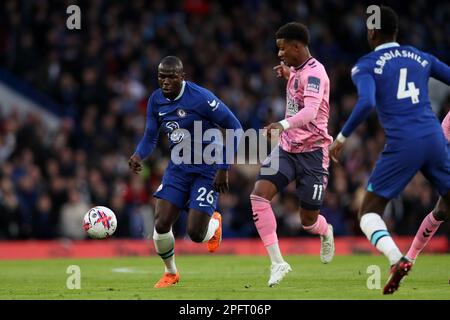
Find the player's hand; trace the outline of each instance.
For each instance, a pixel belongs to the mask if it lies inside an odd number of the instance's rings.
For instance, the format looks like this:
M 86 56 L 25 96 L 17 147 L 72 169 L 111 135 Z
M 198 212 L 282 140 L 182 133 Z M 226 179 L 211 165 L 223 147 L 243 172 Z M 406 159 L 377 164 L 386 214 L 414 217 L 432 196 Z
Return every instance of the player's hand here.
M 282 61 L 280 64 L 272 68 L 276 71 L 276 73 L 278 78 L 282 77 L 288 80 L 290 75 L 290 70 L 288 66 L 286 66 Z
M 274 122 L 276 123 L 272 123 L 265 127 L 263 128 L 267 131 L 266 132 L 265 134 L 268 139 L 272 139 L 272 135 L 277 135 L 274 137 L 278 137 L 284 130 L 283 126 L 278 122 Z M 279 131 L 276 131 L 277 130 Z
M 338 163 L 339 161 L 344 144 L 344 143 L 337 140 L 335 140 L 329 147 L 329 153 L 331 158 L 334 162 Z
M 141 171 L 143 167 L 141 161 L 142 161 L 140 157 L 138 155 L 134 154 L 130 157 L 130 158 L 128 162 L 129 168 L 136 174 L 137 174 Z
M 228 170 L 221 170 L 219 169 L 216 174 L 213 184 L 214 189 L 216 192 L 223 193 L 228 191 L 229 190 L 228 179 Z

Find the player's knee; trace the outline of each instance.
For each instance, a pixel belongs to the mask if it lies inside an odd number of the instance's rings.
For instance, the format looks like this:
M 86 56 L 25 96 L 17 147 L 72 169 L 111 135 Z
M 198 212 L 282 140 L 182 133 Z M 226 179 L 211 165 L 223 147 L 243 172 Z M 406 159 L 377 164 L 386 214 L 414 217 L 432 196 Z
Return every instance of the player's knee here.
M 192 227 L 188 227 L 187 233 L 192 241 L 195 242 L 199 243 L 203 241 L 205 235 L 203 230 L 201 230 L 198 228 Z
M 301 222 L 303 226 L 310 226 L 314 224 L 317 220 L 317 216 L 314 217 L 306 215 L 301 217 Z
M 254 196 L 260 197 L 265 199 L 271 201 L 274 196 L 277 192 L 277 187 L 274 182 L 269 181 L 265 180 L 258 180 L 255 184 L 253 191 L 251 192 L 250 199 Z
M 254 188 L 250 196 L 250 201 L 253 195 L 254 196 L 255 196 L 263 198 L 267 200 L 271 201 L 272 195 L 271 197 L 271 193 L 267 190 L 266 190 L 259 188 Z
M 162 219 L 157 219 L 155 222 L 155 229 L 157 233 L 162 234 L 166 233 L 170 231 L 172 226 L 169 222 Z
M 358 211 L 357 216 L 359 222 L 360 222 L 362 218 L 365 214 L 374 212 L 377 213 L 377 211 L 372 210 L 372 211 L 368 208 L 366 206 L 362 205 Z
M 254 189 L 253 190 L 250 195 L 250 199 L 252 196 L 256 196 L 258 197 L 265 198 L 266 200 L 267 195 L 266 193 L 261 190 L 260 190 L 256 188 Z
M 301 209 L 300 211 L 301 223 L 304 226 L 310 226 L 316 223 L 319 213 L 319 211 L 315 212 L 309 211 L 305 211 Z
M 363 201 L 358 212 L 358 220 L 360 221 L 362 217 L 366 214 L 371 213 L 376 213 L 380 215 L 382 215 L 385 210 L 387 203 L 391 200 L 388 198 L 386 198 L 378 195 L 372 192 L 366 192 L 365 197 L 364 195 Z
M 358 221 L 361 221 L 362 216 L 367 213 L 361 210 L 359 210 L 357 214 Z

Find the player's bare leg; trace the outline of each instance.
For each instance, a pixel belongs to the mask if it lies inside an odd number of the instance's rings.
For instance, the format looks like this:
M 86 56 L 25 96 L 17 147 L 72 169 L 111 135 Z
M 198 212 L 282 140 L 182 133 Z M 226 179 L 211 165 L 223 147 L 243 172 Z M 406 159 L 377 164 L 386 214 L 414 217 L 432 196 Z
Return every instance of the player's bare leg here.
M 334 256 L 335 249 L 334 242 L 333 228 L 331 224 L 328 224 L 324 216 L 320 215 L 320 210 L 307 210 L 303 208 L 300 208 L 300 216 L 301 220 L 304 230 L 305 230 L 312 234 L 316 234 L 320 235 L 321 245 L 320 254 L 320 258 L 322 263 L 327 263 L 331 262 Z
M 188 234 L 192 241 L 200 243 L 201 242 L 207 242 L 207 247 L 209 252 L 215 252 L 219 247 L 221 242 L 222 236 L 222 221 L 220 213 L 216 212 L 210 217 L 205 213 L 199 211 L 195 209 L 190 209 L 188 219 Z
M 438 229 L 442 222 L 446 221 L 450 219 L 450 191 L 445 197 L 439 198 L 435 208 L 432 212 L 425 217 L 421 225 L 418 230 L 411 246 L 406 256 L 410 261 L 414 263 L 417 257 Z
M 385 223 L 381 217 L 389 200 L 374 193 L 367 190 L 359 212 L 360 226 L 365 235 L 374 246 L 387 257 L 391 265 L 391 269 L 389 277 L 383 291 L 384 294 L 390 294 L 397 290 L 401 281 L 408 273 L 411 268 L 412 264 L 404 261 L 405 259 L 390 235 L 388 231 Z
M 278 244 L 278 240 L 276 232 L 276 219 L 271 207 L 270 202 L 277 192 L 276 186 L 271 182 L 267 180 L 258 180 L 250 197 L 251 201 L 254 221 L 259 234 L 268 253 L 271 261 L 271 274 L 268 283 L 270 287 L 277 285 L 286 275 L 286 274 L 292 270 L 289 264 L 285 262 L 281 254 Z
M 156 251 L 161 258 L 162 258 L 165 265 L 165 272 L 159 281 L 155 284 L 155 288 L 169 287 L 175 284 L 179 281 L 180 276 L 175 264 L 174 249 L 175 240 L 172 231 L 172 225 L 175 223 L 179 216 L 179 209 L 174 205 L 168 201 L 163 199 L 156 199 L 155 218 L 155 228 L 153 237 Z

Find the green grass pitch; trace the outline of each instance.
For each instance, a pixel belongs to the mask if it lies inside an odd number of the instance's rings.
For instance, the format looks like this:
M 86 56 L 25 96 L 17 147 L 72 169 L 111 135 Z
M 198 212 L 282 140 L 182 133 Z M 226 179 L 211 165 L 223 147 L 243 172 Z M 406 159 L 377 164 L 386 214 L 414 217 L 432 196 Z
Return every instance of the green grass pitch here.
M 380 266 L 381 274 L 380 286 L 383 287 L 388 275 L 387 260 L 381 256 L 358 255 L 348 256 L 336 256 L 332 263 L 325 265 L 321 264 L 318 256 L 287 256 L 286 260 L 290 263 L 293 269 L 278 287 L 271 288 L 267 287 L 269 258 L 262 256 L 236 256 L 220 255 L 200 256 L 177 256 L 176 261 L 181 277 L 180 282 L 174 287 L 154 290 L 153 286 L 162 274 L 163 268 L 159 257 L 147 257 L 100 259 L 67 259 L 12 261 L 0 261 L 0 299 L 147 299 L 170 300 L 186 299 L 190 300 L 243 299 L 247 300 L 258 299 L 391 299 L 450 299 L 450 255 L 426 255 L 420 256 L 410 274 L 402 284 L 400 290 L 391 296 L 383 296 L 380 289 L 368 290 L 367 281 L 372 274 L 368 274 L 367 270 L 370 265 Z M 81 288 L 69 290 L 66 285 L 68 277 L 67 268 L 71 265 L 80 266 L 81 276 Z

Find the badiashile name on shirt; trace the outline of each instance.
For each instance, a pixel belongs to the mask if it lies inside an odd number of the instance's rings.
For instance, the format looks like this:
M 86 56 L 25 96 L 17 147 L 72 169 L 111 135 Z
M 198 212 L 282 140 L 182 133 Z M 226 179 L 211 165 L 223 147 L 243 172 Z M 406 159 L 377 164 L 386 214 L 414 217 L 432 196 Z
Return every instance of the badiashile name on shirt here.
M 384 54 L 380 56 L 376 63 L 379 67 L 373 69 L 376 74 L 382 74 L 383 72 L 383 67 L 385 66 L 386 62 L 392 59 L 400 57 L 403 58 L 409 58 L 417 62 L 423 66 L 421 67 L 425 67 L 427 66 L 429 62 L 421 57 L 421 56 L 413 52 L 406 50 L 400 50 L 396 49 L 398 50 L 390 50 L 389 52 L 385 52 Z

